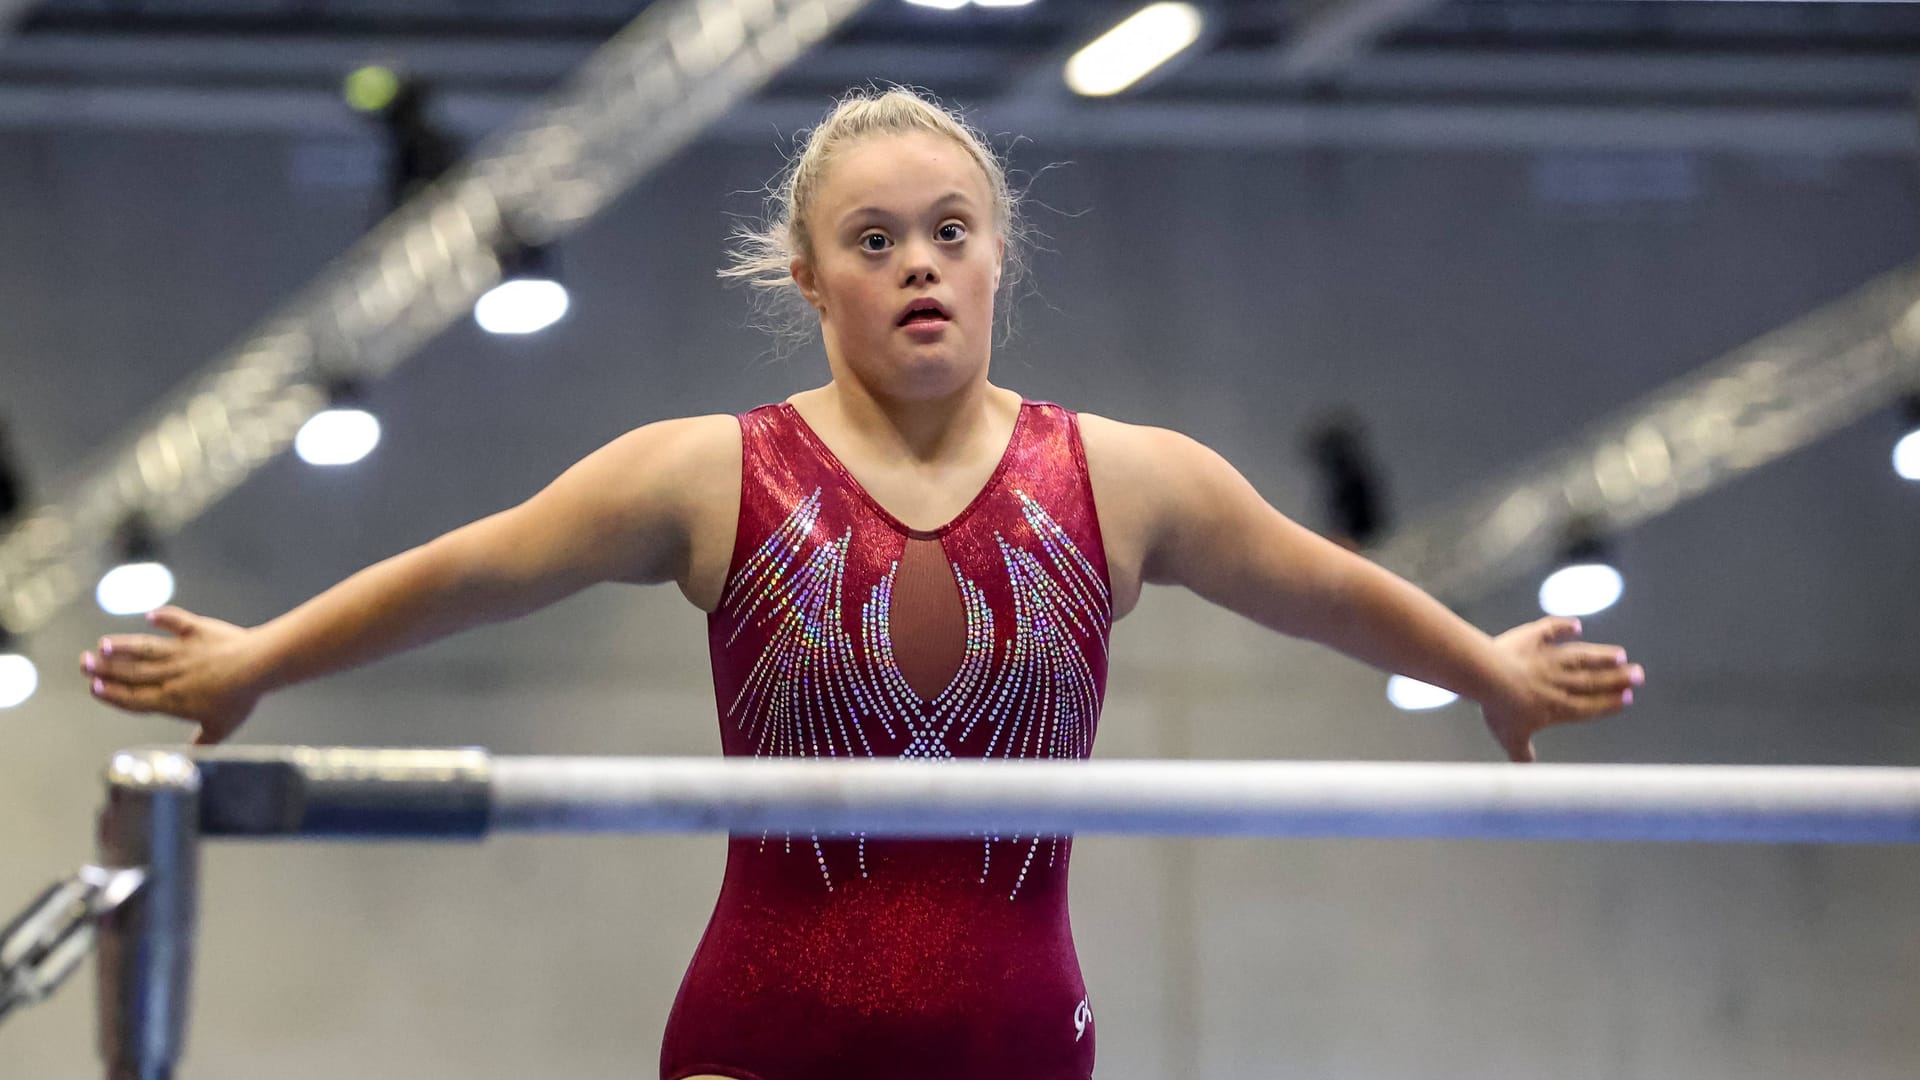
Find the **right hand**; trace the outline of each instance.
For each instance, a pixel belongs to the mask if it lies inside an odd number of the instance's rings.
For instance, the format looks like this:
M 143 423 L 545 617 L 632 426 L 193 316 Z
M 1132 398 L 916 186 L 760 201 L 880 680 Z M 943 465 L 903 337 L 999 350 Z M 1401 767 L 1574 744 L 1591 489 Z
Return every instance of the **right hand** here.
M 115 634 L 102 638 L 97 651 L 83 654 L 81 664 L 96 699 L 132 713 L 163 713 L 198 725 L 191 743 L 202 746 L 221 742 L 245 721 L 263 693 L 254 671 L 253 630 L 166 606 L 147 615 L 148 623 L 172 636 L 149 634 Z

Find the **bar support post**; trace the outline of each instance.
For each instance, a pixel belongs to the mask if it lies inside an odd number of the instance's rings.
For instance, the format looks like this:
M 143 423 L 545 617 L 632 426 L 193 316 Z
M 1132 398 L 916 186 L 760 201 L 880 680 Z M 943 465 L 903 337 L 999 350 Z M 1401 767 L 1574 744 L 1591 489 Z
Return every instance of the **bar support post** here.
M 107 1080 L 173 1080 L 186 1039 L 197 904 L 200 773 L 188 755 L 167 750 L 147 749 L 115 753 L 106 770 L 107 798 L 97 826 L 100 865 L 111 868 L 143 868 L 147 874 L 142 888 L 101 923 L 98 940 L 98 1045 Z

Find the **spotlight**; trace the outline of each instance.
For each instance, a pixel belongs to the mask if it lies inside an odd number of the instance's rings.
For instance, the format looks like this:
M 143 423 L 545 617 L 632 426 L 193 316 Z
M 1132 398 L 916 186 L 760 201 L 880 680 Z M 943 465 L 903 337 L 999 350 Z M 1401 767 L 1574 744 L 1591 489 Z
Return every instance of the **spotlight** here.
M 1907 432 L 1897 443 L 1893 452 L 1893 463 L 1896 473 L 1906 480 L 1920 482 L 1920 392 L 1906 396 L 1902 403 L 1902 416 Z
M 1403 711 L 1425 711 L 1443 707 L 1458 700 L 1458 695 L 1448 690 L 1401 675 L 1390 676 L 1387 686 L 1387 697 L 1392 704 Z
M 569 295 L 554 271 L 556 260 L 551 250 L 542 246 L 522 244 L 510 237 L 503 237 L 500 261 L 502 280 L 475 302 L 474 314 L 475 322 L 488 333 L 520 335 L 535 333 L 552 325 L 565 315 L 570 305 Z
M 335 466 L 351 464 L 364 458 L 377 446 L 381 433 L 380 423 L 374 415 L 360 407 L 364 395 L 358 383 L 344 378 L 331 381 L 328 386 L 329 408 L 312 416 L 297 433 L 294 444 L 297 455 L 304 461 L 314 466 Z
M 4 529 L 17 515 L 26 502 L 26 493 L 8 440 L 5 421 L 0 419 L 0 529 Z
M 1084 96 L 1110 96 L 1127 88 L 1199 40 L 1204 18 L 1192 3 L 1162 2 L 1147 5 L 1075 53 L 1067 62 L 1063 76 L 1070 89 Z
M 14 637 L 4 627 L 0 627 L 0 709 L 8 709 L 18 706 L 31 697 L 37 688 L 37 670 L 31 660 L 17 649 Z
M 435 181 L 457 163 L 463 151 L 459 140 L 433 121 L 430 115 L 431 91 L 427 85 L 382 67 L 365 67 L 349 75 L 342 90 L 350 106 L 379 122 L 388 145 L 388 209 L 397 208 L 418 191 Z
M 1331 538 L 1349 549 L 1356 549 L 1369 545 L 1385 530 L 1387 522 L 1382 480 L 1370 453 L 1365 428 L 1353 414 L 1343 411 L 1324 418 L 1310 430 L 1305 449 L 1314 466 Z
M 96 589 L 96 600 L 103 611 L 111 615 L 142 615 L 171 601 L 175 585 L 172 573 L 160 560 L 158 545 L 147 522 L 137 515 L 128 519 L 121 529 L 118 546 L 122 561 L 102 577 Z
M 909 5 L 950 11 L 960 9 L 966 6 L 969 0 L 905 0 Z
M 1618 602 L 1624 591 L 1624 581 L 1618 570 L 1611 564 L 1606 546 L 1591 530 L 1582 530 L 1568 545 L 1558 567 L 1545 579 L 1539 590 L 1539 604 L 1546 614 L 1558 616 L 1587 616 L 1606 610 Z

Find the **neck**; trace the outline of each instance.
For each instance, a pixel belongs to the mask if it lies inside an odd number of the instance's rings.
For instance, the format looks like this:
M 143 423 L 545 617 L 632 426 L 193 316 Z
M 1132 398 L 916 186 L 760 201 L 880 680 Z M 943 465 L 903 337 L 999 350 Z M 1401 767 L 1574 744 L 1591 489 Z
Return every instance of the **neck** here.
M 931 463 L 963 454 L 972 443 L 995 429 L 994 416 L 1008 392 L 979 379 L 946 396 L 910 400 L 886 398 L 853 379 L 836 378 L 818 391 L 822 404 L 835 411 L 844 428 L 887 456 L 904 456 L 919 463 Z

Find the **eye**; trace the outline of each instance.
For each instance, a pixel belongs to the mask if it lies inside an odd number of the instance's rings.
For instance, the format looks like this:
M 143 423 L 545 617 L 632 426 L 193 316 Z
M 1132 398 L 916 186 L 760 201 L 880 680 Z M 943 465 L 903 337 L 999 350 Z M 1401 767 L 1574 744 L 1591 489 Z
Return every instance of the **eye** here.
M 968 233 L 966 227 L 963 223 L 956 221 L 950 221 L 942 224 L 935 233 L 939 240 L 946 242 L 954 242 L 964 239 Z
M 870 231 L 860 236 L 857 242 L 864 251 L 875 252 L 882 251 L 891 246 L 891 242 L 884 232 Z

